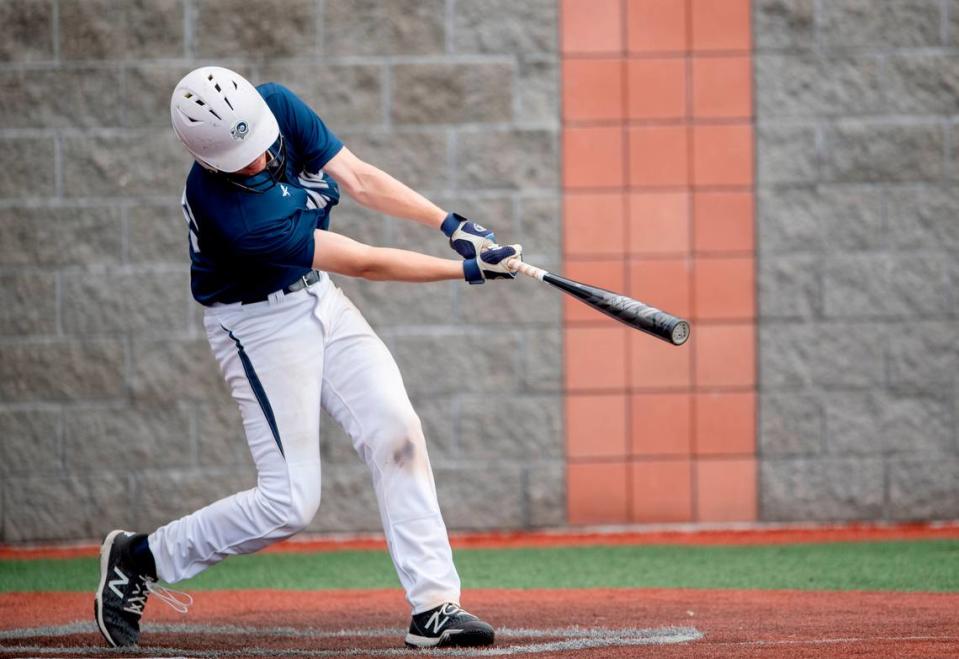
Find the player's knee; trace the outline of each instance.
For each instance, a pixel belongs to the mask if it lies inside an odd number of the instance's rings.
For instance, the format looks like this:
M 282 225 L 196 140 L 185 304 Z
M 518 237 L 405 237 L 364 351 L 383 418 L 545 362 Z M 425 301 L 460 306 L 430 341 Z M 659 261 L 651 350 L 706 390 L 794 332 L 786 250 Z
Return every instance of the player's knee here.
M 320 502 L 320 497 L 318 492 L 315 497 L 307 500 L 301 500 L 294 503 L 287 512 L 284 529 L 291 535 L 298 533 L 306 529 L 315 516 L 318 510 Z
M 408 441 L 414 445 L 419 445 L 423 443 L 423 433 L 420 419 L 413 409 L 407 405 L 397 405 L 395 406 L 387 406 L 382 409 L 377 424 L 378 430 L 377 434 L 387 443 Z
M 261 508 L 276 530 L 276 535 L 286 537 L 297 533 L 305 529 L 316 515 L 320 504 L 320 489 L 316 488 L 306 488 L 293 494 L 280 497 L 264 496 L 261 500 Z

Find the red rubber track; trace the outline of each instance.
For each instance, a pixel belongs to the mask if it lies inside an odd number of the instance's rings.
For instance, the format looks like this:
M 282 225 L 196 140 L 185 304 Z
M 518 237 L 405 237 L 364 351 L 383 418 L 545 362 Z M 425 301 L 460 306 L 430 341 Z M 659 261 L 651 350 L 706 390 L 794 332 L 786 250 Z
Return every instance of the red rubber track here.
M 869 525 L 756 527 L 706 530 L 695 528 L 639 530 L 608 529 L 604 530 L 577 530 L 452 534 L 451 539 L 454 548 L 493 548 L 610 545 L 641 545 L 664 544 L 699 545 L 753 545 L 959 538 L 959 522 L 941 522 L 892 525 Z M 385 543 L 381 536 L 371 536 L 342 538 L 300 536 L 272 546 L 263 551 L 288 553 L 349 550 L 385 549 Z M 0 559 L 67 558 L 98 555 L 99 544 L 31 546 L 0 545 Z

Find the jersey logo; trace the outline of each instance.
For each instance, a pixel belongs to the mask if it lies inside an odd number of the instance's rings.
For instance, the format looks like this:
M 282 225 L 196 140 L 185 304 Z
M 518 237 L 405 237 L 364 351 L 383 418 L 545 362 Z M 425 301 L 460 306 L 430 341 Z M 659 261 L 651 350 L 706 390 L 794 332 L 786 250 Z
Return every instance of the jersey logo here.
M 286 185 L 282 184 L 279 184 L 282 191 L 282 197 L 287 197 L 291 196 L 289 191 Z

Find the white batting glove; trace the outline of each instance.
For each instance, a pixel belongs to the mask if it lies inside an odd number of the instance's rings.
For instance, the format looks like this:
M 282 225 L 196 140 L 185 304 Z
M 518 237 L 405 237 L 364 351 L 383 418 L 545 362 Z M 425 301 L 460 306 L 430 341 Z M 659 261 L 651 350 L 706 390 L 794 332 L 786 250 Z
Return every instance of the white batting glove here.
M 522 245 L 516 244 L 509 246 L 503 246 L 495 245 L 490 249 L 482 252 L 477 258 L 464 260 L 464 273 L 466 281 L 472 284 L 483 284 L 488 279 L 514 279 L 516 275 L 508 266 L 509 261 L 514 258 L 522 261 Z

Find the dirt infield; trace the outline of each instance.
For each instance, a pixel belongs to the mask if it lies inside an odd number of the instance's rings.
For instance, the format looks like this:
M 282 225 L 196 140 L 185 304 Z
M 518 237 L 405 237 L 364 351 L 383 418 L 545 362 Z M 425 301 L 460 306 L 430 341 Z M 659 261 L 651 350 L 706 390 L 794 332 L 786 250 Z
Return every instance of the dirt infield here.
M 463 604 L 498 627 L 498 644 L 490 650 L 471 652 L 467 656 L 575 656 L 614 657 L 641 656 L 744 657 L 865 656 L 959 656 L 959 594 L 757 591 L 593 589 L 589 590 L 469 591 Z M 0 594 L 0 656 L 220 656 L 243 657 L 413 656 L 400 642 L 408 612 L 398 590 L 353 591 L 307 592 L 273 591 L 224 591 L 196 593 L 196 604 L 188 616 L 181 616 L 154 601 L 146 613 L 143 646 L 135 653 L 106 652 L 92 622 L 92 595 L 74 593 Z

